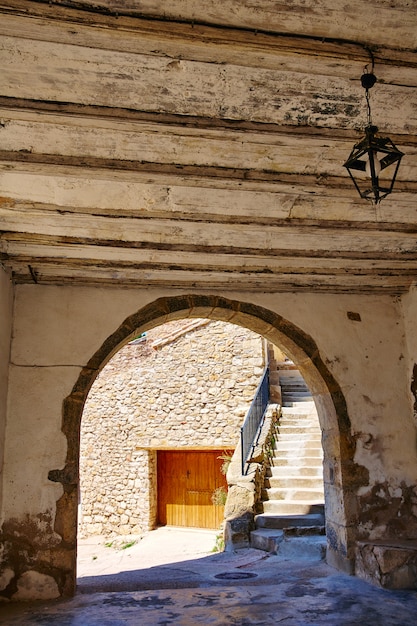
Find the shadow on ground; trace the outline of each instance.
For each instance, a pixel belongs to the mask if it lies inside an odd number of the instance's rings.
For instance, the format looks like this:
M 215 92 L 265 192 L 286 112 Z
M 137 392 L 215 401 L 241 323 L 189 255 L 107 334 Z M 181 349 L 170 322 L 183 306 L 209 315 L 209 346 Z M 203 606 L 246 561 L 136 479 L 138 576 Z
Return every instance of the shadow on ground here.
M 198 625 L 239 626 L 417 626 L 417 591 L 389 591 L 376 588 L 357 578 L 340 573 L 321 562 L 304 559 L 288 560 L 253 549 L 194 557 L 188 552 L 174 561 L 173 552 L 182 551 L 178 544 L 172 546 L 171 555 L 165 555 L 162 534 L 152 536 L 150 541 L 159 540 L 152 546 L 149 542 L 132 546 L 131 552 L 99 553 L 99 546 L 90 546 L 91 552 L 86 552 L 83 567 L 83 576 L 79 578 L 78 594 L 73 599 L 20 605 L 0 605 L 0 624 L 11 626 L 192 626 Z M 172 562 L 149 565 L 152 559 L 159 561 L 166 556 Z M 194 535 L 193 540 L 200 546 L 199 536 Z M 96 573 L 99 569 L 107 571 L 101 576 Z M 100 564 L 100 553 L 104 558 Z

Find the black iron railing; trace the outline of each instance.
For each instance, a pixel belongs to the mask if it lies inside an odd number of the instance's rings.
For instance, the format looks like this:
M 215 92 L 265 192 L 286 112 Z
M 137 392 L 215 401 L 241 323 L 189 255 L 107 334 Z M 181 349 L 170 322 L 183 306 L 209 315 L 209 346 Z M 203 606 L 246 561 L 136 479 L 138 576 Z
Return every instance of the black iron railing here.
M 246 474 L 248 469 L 247 460 L 251 452 L 257 444 L 266 409 L 269 401 L 269 367 L 267 366 L 261 379 L 250 407 L 247 413 L 243 424 L 240 430 L 241 446 L 242 474 Z

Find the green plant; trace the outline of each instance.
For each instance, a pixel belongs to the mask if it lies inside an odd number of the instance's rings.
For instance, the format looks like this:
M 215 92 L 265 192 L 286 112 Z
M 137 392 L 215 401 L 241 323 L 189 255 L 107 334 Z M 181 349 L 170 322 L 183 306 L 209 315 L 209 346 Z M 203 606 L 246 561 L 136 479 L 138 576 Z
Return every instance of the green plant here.
M 223 462 L 220 468 L 221 473 L 226 476 L 227 472 L 233 456 L 233 452 L 229 452 L 225 450 L 221 455 L 217 457 L 217 458 L 222 460 Z
M 216 488 L 212 494 L 211 498 L 214 505 L 217 505 L 224 506 L 226 502 L 227 498 L 227 490 L 222 486 L 217 488 Z
M 107 542 L 103 545 L 105 545 L 105 547 L 109 548 L 113 547 L 114 541 L 111 541 Z
M 224 537 L 222 532 L 219 532 L 216 536 L 216 542 L 213 547 L 212 552 L 223 552 L 224 550 Z
M 123 543 L 120 548 L 122 550 L 124 550 L 131 547 L 137 543 L 137 540 L 130 540 L 132 541 L 124 542 Z
M 212 552 L 223 552 L 225 546 L 223 533 L 221 531 L 220 533 L 216 535 L 216 541 L 214 547 L 212 548 Z

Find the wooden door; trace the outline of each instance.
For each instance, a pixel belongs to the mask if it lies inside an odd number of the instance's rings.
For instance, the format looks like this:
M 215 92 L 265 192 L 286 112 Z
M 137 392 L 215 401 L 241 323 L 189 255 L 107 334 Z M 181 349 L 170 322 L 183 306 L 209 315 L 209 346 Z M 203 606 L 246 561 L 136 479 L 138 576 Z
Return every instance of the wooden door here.
M 217 457 L 223 454 L 222 450 L 208 451 L 159 451 L 157 464 L 158 472 L 158 524 L 167 525 L 203 528 L 218 528 L 223 520 L 224 506 L 213 504 L 212 500 L 213 492 L 220 487 L 227 489 L 227 483 L 225 477 L 220 470 L 223 461 Z

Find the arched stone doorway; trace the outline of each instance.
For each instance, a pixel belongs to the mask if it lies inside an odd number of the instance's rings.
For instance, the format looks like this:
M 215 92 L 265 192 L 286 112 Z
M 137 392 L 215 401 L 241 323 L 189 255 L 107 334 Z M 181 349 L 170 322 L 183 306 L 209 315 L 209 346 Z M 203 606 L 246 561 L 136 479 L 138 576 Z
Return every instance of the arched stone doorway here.
M 57 503 L 55 530 L 64 539 L 59 549 L 67 566 L 65 592 L 73 593 L 75 586 L 75 566 L 78 490 L 79 443 L 80 427 L 83 409 L 88 392 L 98 373 L 120 347 L 137 334 L 171 320 L 187 317 L 194 317 L 225 321 L 243 326 L 258 333 L 284 350 L 298 365 L 315 398 L 323 435 L 325 500 L 326 506 L 326 526 L 328 541 L 328 561 L 339 568 L 348 571 L 352 569 L 355 536 L 354 526 L 356 511 L 356 493 L 358 488 L 367 481 L 362 468 L 354 464 L 355 442 L 350 433 L 350 423 L 343 393 L 321 357 L 314 339 L 289 321 L 279 315 L 259 306 L 215 296 L 188 295 L 160 298 L 127 318 L 120 326 L 103 344 L 83 369 L 70 395 L 64 400 L 62 429 L 67 438 L 68 444 L 65 467 L 61 470 L 52 470 L 49 474 L 50 480 L 62 483 L 64 494 Z

